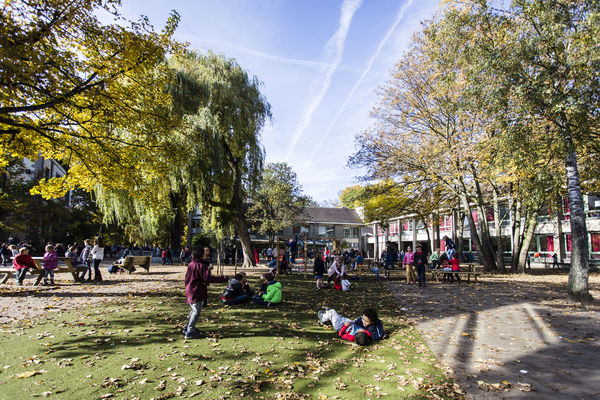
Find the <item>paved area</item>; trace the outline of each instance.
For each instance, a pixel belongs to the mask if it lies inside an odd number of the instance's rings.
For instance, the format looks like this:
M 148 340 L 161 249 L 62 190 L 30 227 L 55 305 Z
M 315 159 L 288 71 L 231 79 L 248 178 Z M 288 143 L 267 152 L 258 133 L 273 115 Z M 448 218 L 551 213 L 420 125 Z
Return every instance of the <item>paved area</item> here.
M 399 301 L 401 307 L 413 320 L 432 350 L 469 396 L 474 399 L 498 399 L 511 398 L 534 399 L 600 399 L 600 306 L 597 301 L 594 305 L 583 306 L 566 301 L 567 274 L 553 275 L 526 275 L 482 278 L 480 283 L 433 283 L 424 288 L 408 286 L 398 280 L 385 283 Z M 593 296 L 600 299 L 600 277 L 597 273 L 590 278 Z

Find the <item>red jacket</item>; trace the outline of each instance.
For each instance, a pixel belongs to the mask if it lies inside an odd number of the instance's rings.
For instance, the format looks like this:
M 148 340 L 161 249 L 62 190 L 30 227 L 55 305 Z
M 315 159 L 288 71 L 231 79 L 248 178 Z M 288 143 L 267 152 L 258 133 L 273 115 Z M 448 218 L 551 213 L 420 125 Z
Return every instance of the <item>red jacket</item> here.
M 347 329 L 348 331 L 349 326 L 344 325 L 340 330 L 338 334 L 343 339 L 353 342 L 355 341 L 355 336 L 349 333 L 346 333 Z M 364 331 L 370 336 L 372 336 L 370 332 L 369 331 L 365 329 Z
M 455 258 L 454 258 L 449 261 L 452 266 L 452 270 L 455 271 L 460 271 L 460 260 Z
M 210 282 L 228 282 L 228 277 L 215 277 L 210 275 L 209 265 L 209 261 L 204 259 L 193 259 L 191 263 L 189 264 L 186 272 L 185 281 L 186 301 L 191 304 L 206 300 L 208 295 L 207 287 Z
M 16 256 L 13 261 L 13 268 L 16 270 L 26 269 L 28 268 L 37 269 L 37 266 L 31 256 L 23 254 L 19 254 L 21 255 Z

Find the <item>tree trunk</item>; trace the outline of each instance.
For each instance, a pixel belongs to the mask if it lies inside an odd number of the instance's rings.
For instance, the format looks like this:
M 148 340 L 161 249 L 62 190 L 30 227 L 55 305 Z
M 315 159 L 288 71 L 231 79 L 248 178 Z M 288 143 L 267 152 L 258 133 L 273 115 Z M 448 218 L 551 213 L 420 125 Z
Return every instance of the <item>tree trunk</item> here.
M 497 247 L 496 261 L 498 270 L 501 273 L 506 273 L 504 261 L 504 249 L 502 241 L 502 226 L 501 222 L 499 215 L 499 203 L 497 190 L 494 186 L 493 191 L 493 210 L 495 226 L 495 236 Z
M 252 267 L 256 265 L 255 263 L 254 256 L 252 253 L 252 247 L 250 238 L 248 232 L 247 224 L 245 219 L 243 216 L 243 211 L 238 209 L 238 213 L 234 217 L 234 221 L 237 231 L 238 236 L 243 250 L 244 258 L 242 267 Z
M 170 248 L 173 254 L 178 256 L 181 245 L 181 238 L 183 234 L 184 229 L 183 228 L 184 223 L 183 214 L 180 206 L 181 198 L 180 194 L 171 192 L 169 195 L 170 197 L 170 202 L 173 213 L 174 213 L 170 228 Z
M 511 195 L 510 201 L 511 225 L 512 248 L 511 251 L 511 272 L 514 273 L 516 272 L 518 268 L 521 249 L 522 245 L 521 238 L 521 204 L 520 200 L 516 199 Z
M 469 222 L 469 226 L 471 237 L 472 242 L 474 245 L 479 257 L 479 259 L 484 268 L 485 272 L 495 271 L 496 264 L 494 258 L 486 251 L 482 245 L 479 235 L 476 228 L 475 223 L 470 207 L 468 200 L 464 192 L 461 196 L 461 201 L 466 213 Z
M 520 273 L 524 273 L 527 255 L 532 241 L 537 223 L 538 212 L 536 208 L 535 210 L 528 210 L 526 214 L 525 226 L 522 237 L 520 240 L 521 246 L 519 250 L 519 254 L 518 263 L 516 268 L 516 272 Z
M 567 144 L 568 152 L 565 163 L 567 182 L 568 197 L 570 209 L 570 223 L 572 239 L 571 260 L 571 265 L 568 284 L 568 294 L 571 299 L 584 302 L 593 300 L 589 290 L 588 285 L 589 263 L 589 256 L 588 237 L 585 214 L 579 176 L 578 171 L 576 153 L 571 139 L 567 137 Z

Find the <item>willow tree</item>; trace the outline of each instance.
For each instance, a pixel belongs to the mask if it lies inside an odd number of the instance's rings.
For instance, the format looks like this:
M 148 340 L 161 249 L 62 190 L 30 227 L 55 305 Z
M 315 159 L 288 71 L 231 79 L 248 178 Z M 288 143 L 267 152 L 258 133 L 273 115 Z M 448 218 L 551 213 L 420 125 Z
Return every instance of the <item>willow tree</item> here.
M 176 133 L 175 144 L 179 149 L 178 158 L 173 164 L 177 180 L 186 188 L 189 206 L 198 205 L 202 211 L 212 222 L 214 226 L 222 226 L 230 221 L 234 224 L 243 249 L 245 266 L 254 264 L 245 212 L 246 202 L 255 191 L 259 184 L 263 167 L 264 151 L 260 143 L 260 134 L 266 122 L 271 116 L 270 106 L 260 91 L 260 82 L 256 77 L 252 77 L 232 59 L 210 53 L 205 54 L 193 53 L 174 59 L 171 65 L 177 70 L 176 82 L 171 91 L 175 110 L 185 122 Z
M 230 224 L 235 226 L 244 251 L 244 265 L 254 264 L 245 213 L 246 202 L 259 183 L 263 166 L 264 152 L 260 142 L 260 132 L 270 115 L 270 106 L 259 90 L 260 83 L 256 77 L 251 77 L 233 60 L 220 55 L 192 52 L 169 59 L 169 67 L 174 77 L 170 84 L 162 89 L 170 96 L 170 116 L 172 129 L 162 128 L 161 143 L 153 152 L 136 153 L 138 163 L 133 173 L 135 177 L 109 187 L 99 186 L 96 191 L 103 208 L 111 220 L 122 222 L 139 221 L 142 231 L 150 235 L 160 229 L 161 221 L 168 220 L 172 229 L 172 243 L 179 237 L 182 215 L 199 208 L 206 226 L 214 231 L 227 231 Z
M 45 197 L 61 196 L 72 187 L 79 186 L 89 190 L 100 181 L 106 185 L 135 166 L 126 162 L 128 153 L 138 148 L 151 149 L 157 138 L 155 134 L 170 121 L 159 110 L 169 98 L 162 89 L 169 75 L 157 66 L 169 52 L 177 52 L 181 47 L 171 39 L 179 19 L 177 13 L 173 12 L 163 32 L 155 33 L 147 19 L 143 18 L 138 22 L 128 21 L 119 14 L 117 0 L 63 0 L 29 1 L 9 0 L 0 7 L 0 150 L 14 157 L 35 159 L 40 156 L 55 159 L 70 167 L 67 178 L 42 182 L 42 192 Z M 115 23 L 102 23 L 98 17 L 100 13 L 113 18 Z M 140 99 L 146 99 L 144 108 L 140 106 Z

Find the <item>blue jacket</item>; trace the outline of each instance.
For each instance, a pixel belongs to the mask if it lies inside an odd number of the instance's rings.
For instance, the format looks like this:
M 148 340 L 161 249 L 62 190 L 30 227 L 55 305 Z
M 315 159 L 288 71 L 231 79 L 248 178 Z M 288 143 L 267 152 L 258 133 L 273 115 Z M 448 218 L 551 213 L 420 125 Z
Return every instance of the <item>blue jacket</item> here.
M 357 319 L 354 323 L 362 328 L 367 330 L 371 335 L 373 341 L 377 341 L 382 339 L 385 334 L 382 322 L 379 319 L 376 323 L 369 326 L 365 328 L 363 324 L 362 317 L 362 316 Z

